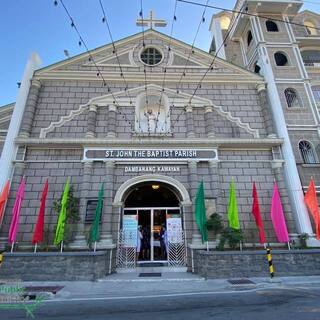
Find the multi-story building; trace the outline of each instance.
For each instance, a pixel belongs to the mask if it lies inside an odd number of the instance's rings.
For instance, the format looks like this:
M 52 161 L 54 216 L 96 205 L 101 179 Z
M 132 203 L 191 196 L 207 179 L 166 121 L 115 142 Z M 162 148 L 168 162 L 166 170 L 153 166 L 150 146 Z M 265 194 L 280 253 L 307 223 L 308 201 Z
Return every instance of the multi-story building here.
M 318 185 L 316 189 L 319 193 L 320 169 L 319 155 L 320 147 L 319 84 L 320 39 L 319 35 L 320 18 L 318 14 L 308 11 L 299 12 L 303 1 L 289 1 L 285 0 L 273 1 L 261 1 L 250 0 L 246 1 L 237 1 L 233 14 L 229 12 L 222 12 L 213 16 L 210 27 L 213 37 L 213 42 L 211 48 L 213 54 L 222 46 L 218 56 L 263 76 L 266 82 L 268 95 L 268 102 L 272 116 L 273 124 L 270 134 L 275 134 L 285 140 L 281 148 L 285 162 L 286 182 L 291 200 L 292 209 L 295 211 L 296 223 L 299 233 L 311 233 L 311 226 L 305 213 L 300 218 L 300 213 L 306 210 L 302 198 L 303 194 L 302 189 L 306 190 L 312 175 Z

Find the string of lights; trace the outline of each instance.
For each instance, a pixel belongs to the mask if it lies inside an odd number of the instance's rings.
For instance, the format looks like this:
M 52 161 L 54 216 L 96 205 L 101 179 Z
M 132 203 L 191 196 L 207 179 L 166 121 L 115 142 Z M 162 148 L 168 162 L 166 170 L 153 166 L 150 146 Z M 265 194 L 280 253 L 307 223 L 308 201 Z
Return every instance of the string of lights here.
M 125 113 L 121 112 L 120 107 L 120 105 L 111 89 L 108 85 L 105 79 L 101 70 L 97 64 L 91 52 L 88 47 L 75 22 L 75 20 L 70 13 L 63 0 L 59 0 L 59 1 L 63 8 L 65 12 L 70 20 L 71 27 L 76 31 L 79 40 L 77 45 L 81 46 L 83 45 L 89 57 L 89 62 L 92 62 L 97 71 L 96 75 L 102 79 L 102 86 L 107 88 L 107 92 L 112 96 L 113 100 L 113 104 L 117 106 L 117 111 L 122 117 L 130 126 L 132 125 L 131 121 L 127 119 L 127 117 Z M 59 2 L 55 0 L 53 5 L 57 6 Z
M 113 50 L 113 54 L 115 55 L 119 68 L 120 72 L 120 76 L 123 80 L 125 87 L 124 91 L 125 91 L 129 99 L 130 106 L 134 105 L 133 104 L 132 98 L 128 90 L 129 88 L 127 81 L 124 74 L 123 69 L 120 62 L 119 55 L 118 55 L 113 36 L 112 35 L 111 29 L 107 18 L 106 11 L 102 2 L 102 0 L 99 0 L 99 4 L 102 12 L 103 18 L 102 16 L 102 21 L 106 26 L 111 42 Z M 137 120 L 138 125 L 140 132 L 142 132 L 141 123 Z M 133 109 L 134 111 L 135 113 L 135 109 Z
M 169 107 L 168 115 L 166 117 L 167 120 L 171 115 L 172 109 L 174 106 L 175 100 L 177 96 L 180 92 L 180 88 L 182 81 L 182 80 L 186 75 L 186 71 L 192 54 L 194 54 L 195 43 L 199 33 L 201 26 L 205 21 L 205 16 L 209 0 L 207 0 L 199 22 L 190 50 L 188 54 L 187 60 L 184 66 L 183 71 L 176 86 L 175 94 Z M 163 128 L 164 123 L 161 127 Z
M 251 13 L 244 11 L 232 9 L 223 8 L 223 7 L 209 5 L 205 5 L 201 3 L 196 2 L 187 0 L 176 0 L 182 3 L 189 4 L 202 7 L 206 6 L 206 7 L 223 11 L 239 14 L 255 17 L 258 17 L 264 19 L 287 24 L 292 25 L 303 27 L 305 27 L 305 25 L 297 22 L 289 21 L 284 20 L 272 17 Z M 320 31 L 320 27 L 311 26 L 307 28 L 314 29 Z
M 144 112 L 145 117 L 146 116 L 148 123 L 148 134 L 150 137 L 151 133 L 150 121 L 149 110 L 149 106 L 148 89 L 147 84 L 148 86 L 147 77 L 147 72 L 146 67 L 147 66 L 143 65 L 144 78 L 145 86 L 145 94 L 146 94 L 145 98 L 146 104 L 146 112 Z M 142 0 L 140 0 L 140 10 L 139 15 L 142 21 L 141 25 L 142 31 L 142 43 L 143 51 L 146 47 L 145 40 L 145 34 L 144 25 L 143 20 L 144 22 L 143 13 L 143 5 Z M 139 120 L 140 122 L 140 111 L 138 116 Z
M 165 92 L 165 85 L 167 70 L 169 60 L 169 56 L 171 51 L 171 46 L 172 38 L 173 34 L 174 24 L 177 20 L 176 14 L 177 4 L 177 0 L 175 0 L 174 11 L 172 20 L 170 33 L 168 46 L 167 55 L 167 60 L 166 65 L 164 68 L 164 73 L 162 81 L 162 87 L 159 100 L 158 103 L 158 110 L 156 119 L 155 130 L 155 134 L 158 126 L 158 124 L 159 118 L 161 110 L 161 106 L 164 90 Z M 161 133 L 163 130 L 163 126 L 167 127 L 167 114 L 165 114 L 165 120 L 160 130 Z

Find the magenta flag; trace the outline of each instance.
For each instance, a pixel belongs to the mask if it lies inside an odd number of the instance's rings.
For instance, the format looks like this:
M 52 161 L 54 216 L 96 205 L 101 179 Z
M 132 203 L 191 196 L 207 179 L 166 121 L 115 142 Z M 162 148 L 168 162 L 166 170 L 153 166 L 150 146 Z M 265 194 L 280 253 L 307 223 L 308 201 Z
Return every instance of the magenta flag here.
M 274 186 L 272 199 L 271 208 L 271 218 L 275 232 L 278 242 L 282 243 L 286 243 L 289 242 L 289 238 L 286 224 L 282 206 L 280 196 L 278 189 L 277 183 L 275 181 Z
M 19 224 L 19 219 L 22 202 L 24 197 L 25 185 L 25 177 L 23 177 L 18 189 L 12 213 L 12 218 L 10 227 L 9 232 L 9 236 L 8 240 L 10 244 L 14 243 L 15 242 Z

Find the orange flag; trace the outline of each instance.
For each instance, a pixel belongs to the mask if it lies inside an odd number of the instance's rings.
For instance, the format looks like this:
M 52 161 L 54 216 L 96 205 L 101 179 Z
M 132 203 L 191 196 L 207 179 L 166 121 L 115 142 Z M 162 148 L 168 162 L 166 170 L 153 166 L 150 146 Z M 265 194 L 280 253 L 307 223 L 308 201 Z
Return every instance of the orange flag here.
M 313 178 L 311 178 L 309 186 L 304 198 L 304 200 L 309 210 L 309 212 L 312 216 L 315 224 L 316 232 L 316 237 L 319 241 L 320 239 L 320 224 L 319 207 L 317 198 L 316 193 L 316 191 Z
M 8 197 L 10 186 L 10 181 L 8 180 L 5 185 L 0 196 L 0 226 L 2 223 L 4 212 L 5 205 Z

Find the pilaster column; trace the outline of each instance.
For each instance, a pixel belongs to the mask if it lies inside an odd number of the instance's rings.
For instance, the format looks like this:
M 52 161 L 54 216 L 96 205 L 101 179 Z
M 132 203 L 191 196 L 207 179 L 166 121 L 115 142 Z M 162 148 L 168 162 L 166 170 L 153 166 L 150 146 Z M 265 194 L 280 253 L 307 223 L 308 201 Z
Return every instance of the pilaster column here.
M 87 121 L 87 129 L 85 137 L 88 138 L 94 138 L 95 136 L 96 121 L 97 107 L 96 105 L 90 105 L 89 107 L 89 111 Z
M 208 162 L 209 166 L 209 170 L 211 179 L 211 184 L 210 182 L 211 188 L 211 193 L 214 198 L 218 198 L 219 192 L 219 176 L 218 172 L 219 162 L 217 161 L 210 161 Z
M 93 166 L 93 162 L 88 161 L 83 163 L 83 170 L 82 179 L 80 187 L 80 197 L 79 213 L 80 219 L 76 226 L 76 231 L 75 240 L 69 244 L 69 247 L 75 249 L 82 249 L 87 247 L 87 243 L 85 237 L 85 220 L 87 203 L 87 199 L 88 193 L 90 189 L 92 172 Z
M 185 107 L 186 113 L 186 124 L 187 134 L 186 132 L 187 137 L 191 138 L 195 137 L 194 126 L 193 109 L 194 108 L 190 105 L 189 105 Z
M 110 245 L 113 245 L 112 234 L 113 213 L 113 209 L 112 202 L 113 204 L 114 184 L 114 173 L 115 161 L 105 161 L 105 177 L 104 181 L 105 185 L 104 196 L 104 200 L 102 217 L 101 234 L 100 240 L 98 243 L 98 248 L 109 248 Z
M 214 138 L 215 136 L 214 130 L 213 113 L 213 107 L 211 106 L 205 106 L 205 111 L 204 115 L 205 121 L 205 125 L 206 133 L 208 138 Z
M 267 136 L 271 138 L 276 136 L 273 124 L 272 114 L 267 97 L 266 87 L 264 83 L 259 83 L 256 87 L 258 94 L 263 116 L 265 123 L 267 134 Z
M 108 128 L 107 137 L 116 137 L 116 118 L 117 106 L 115 105 L 109 105 L 108 108 Z
M 33 79 L 31 82 L 30 88 L 26 104 L 25 110 L 22 121 L 19 136 L 22 137 L 29 137 L 31 133 L 32 125 L 35 112 L 38 99 L 41 86 L 41 82 L 39 80 Z
M 188 163 L 189 183 L 189 190 L 191 198 L 193 205 L 192 209 L 193 209 L 195 201 L 196 194 L 198 186 L 198 181 L 197 162 L 195 161 L 189 161 Z M 193 212 L 191 212 L 193 224 L 192 222 L 192 244 L 202 244 L 201 236 L 196 223 L 195 217 Z

